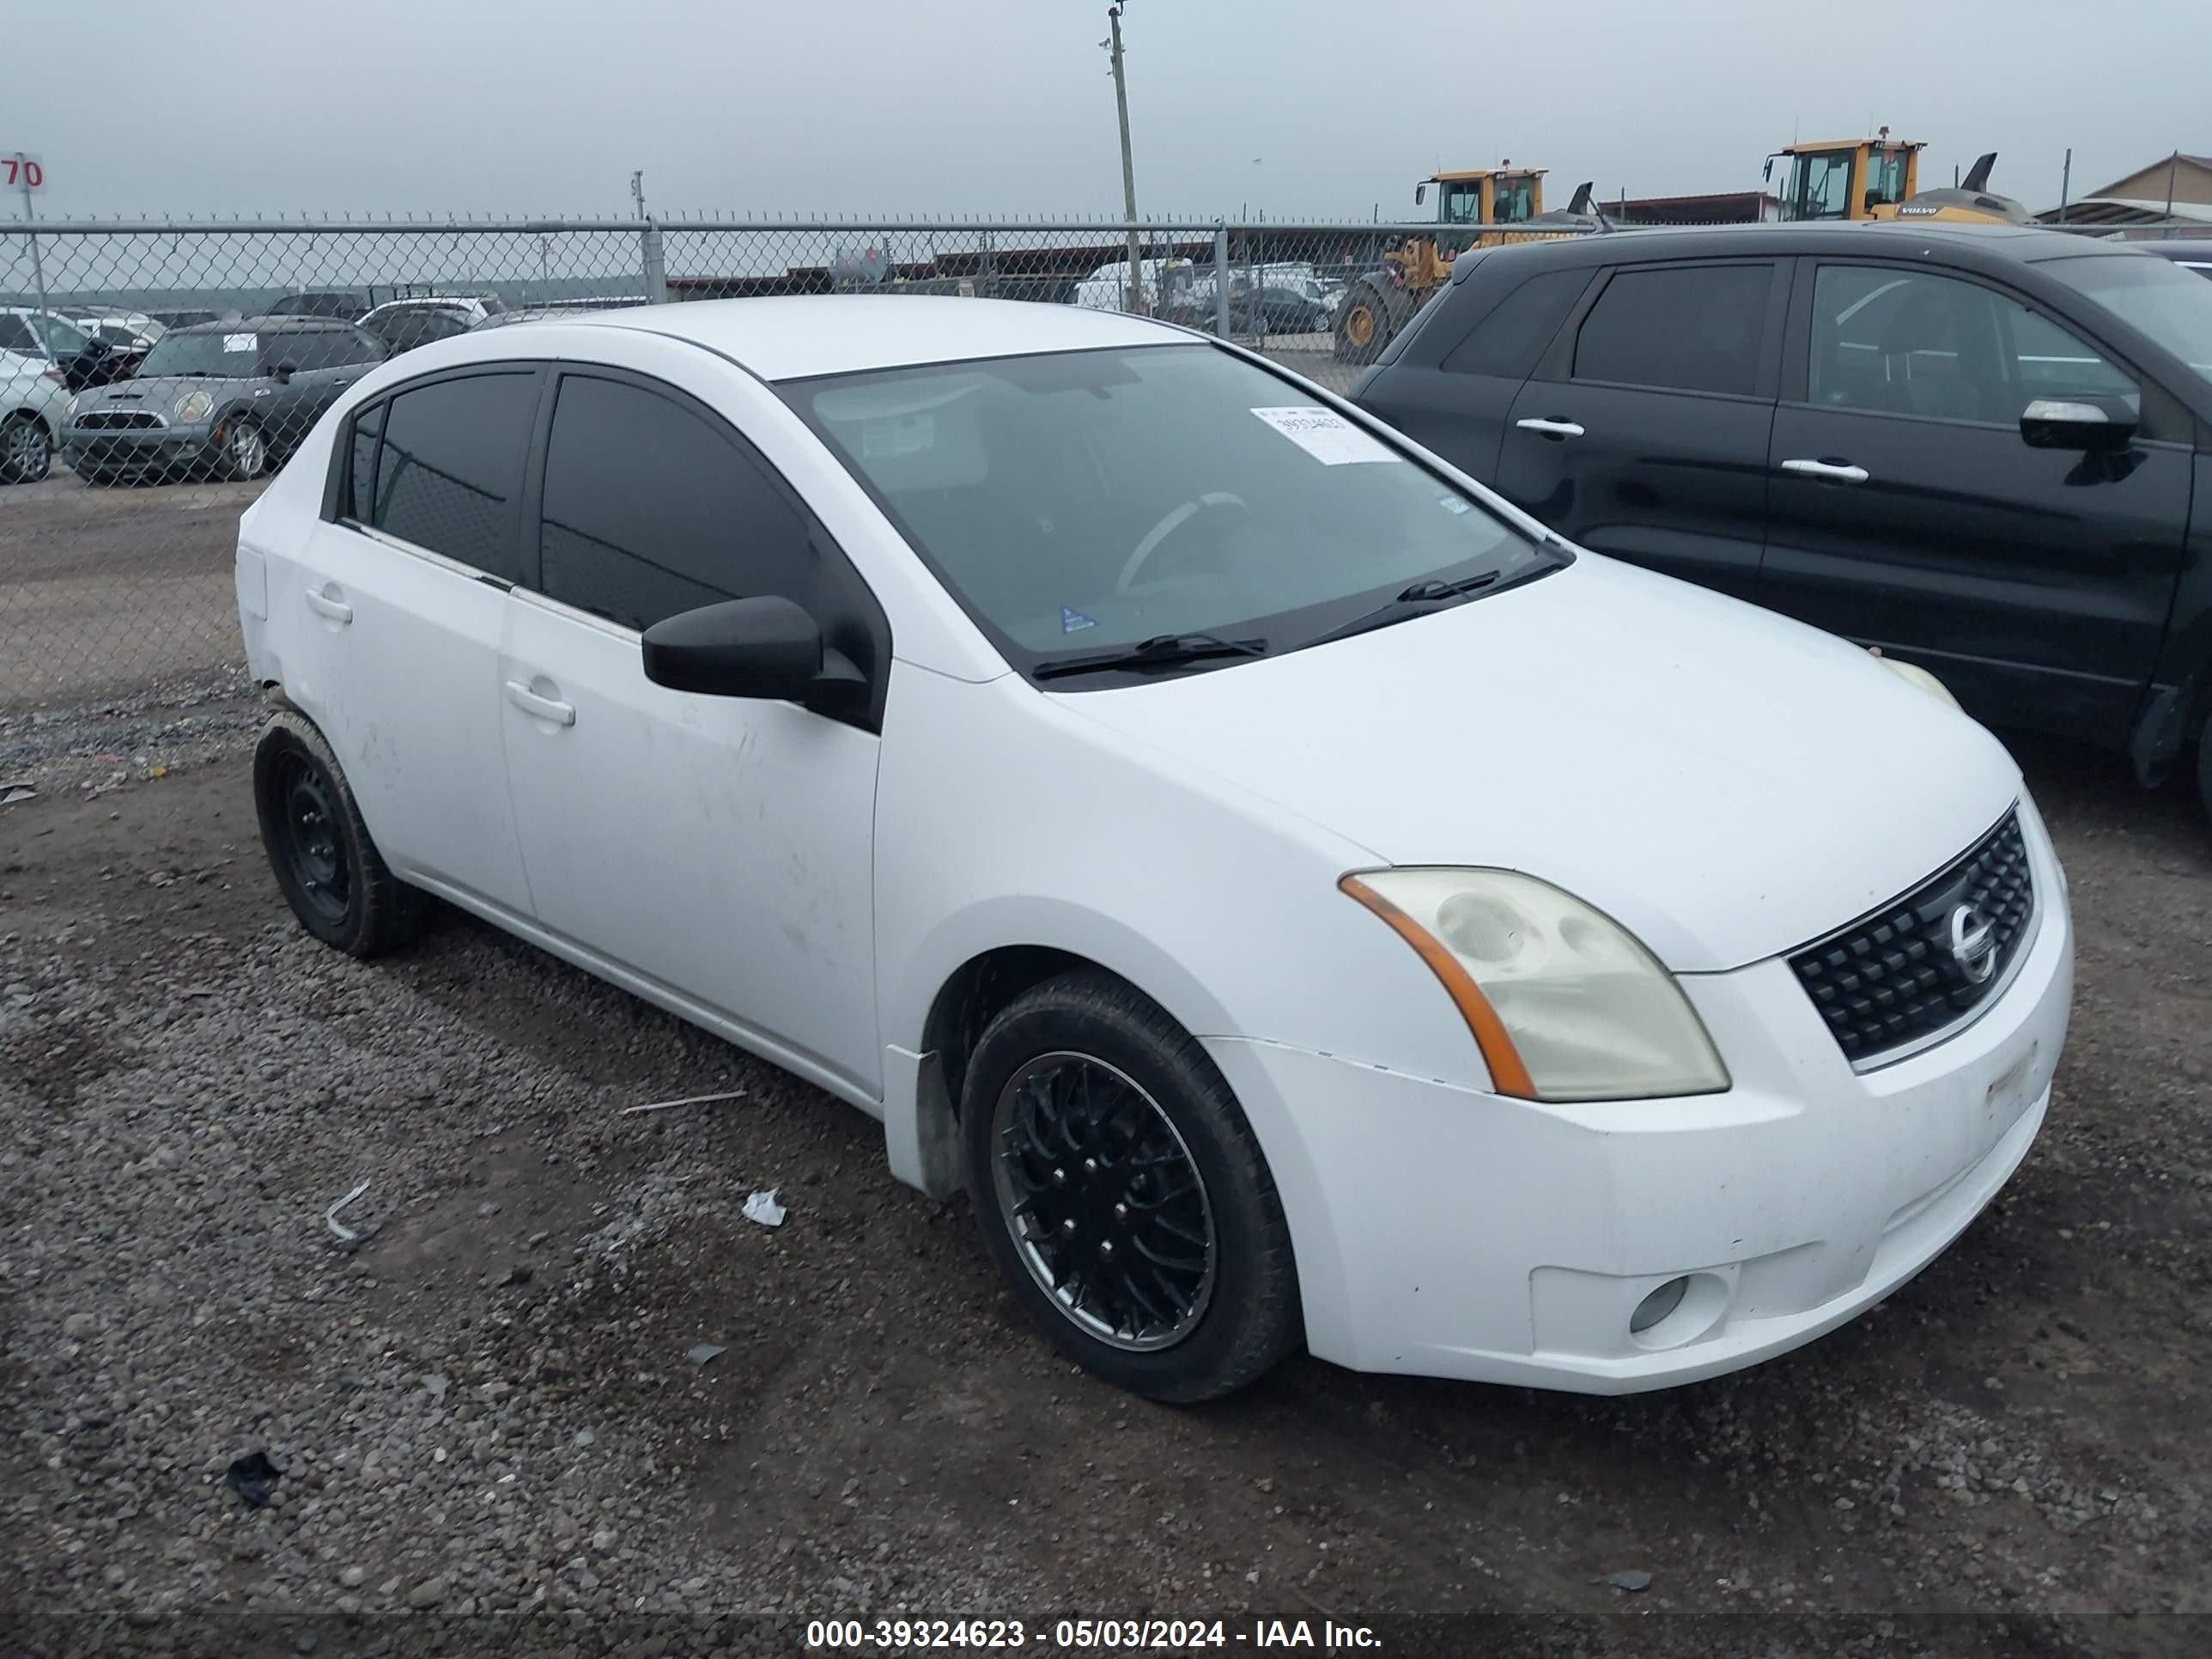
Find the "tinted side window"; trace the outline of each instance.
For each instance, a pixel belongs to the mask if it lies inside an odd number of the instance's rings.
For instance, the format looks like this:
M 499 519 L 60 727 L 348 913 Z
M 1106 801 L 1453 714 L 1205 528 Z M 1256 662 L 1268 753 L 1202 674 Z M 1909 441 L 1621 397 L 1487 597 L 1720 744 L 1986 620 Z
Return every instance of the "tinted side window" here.
M 1583 325 L 1575 347 L 1574 379 L 1684 391 L 1750 394 L 1755 388 L 1771 276 L 1770 264 L 1698 266 L 1622 270 L 1612 277 Z
M 482 375 L 440 381 L 400 392 L 390 403 L 376 471 L 370 523 L 388 533 L 511 581 L 520 578 L 518 501 L 536 404 L 537 377 L 532 372 Z
M 375 493 L 375 475 L 378 442 L 381 435 L 385 406 L 380 404 L 357 416 L 352 428 L 348 488 L 343 506 L 343 515 L 362 523 L 372 523 Z
M 628 383 L 570 375 L 561 382 L 547 456 L 542 509 L 541 587 L 549 597 L 641 631 L 668 616 L 728 599 L 776 593 L 805 602 L 814 591 L 816 562 L 805 520 L 723 429 L 670 398 Z
M 15 314 L 0 314 L 0 348 L 37 356 L 41 349 L 24 319 Z
M 2100 393 L 2135 398 L 2134 380 L 2067 331 L 1992 289 L 1958 278 L 1896 268 L 1822 265 L 1816 275 L 1810 340 L 1808 399 L 1816 405 L 2010 425 L 2034 398 Z
M 1590 274 L 1586 269 L 1544 272 L 1533 276 L 1511 291 L 1447 356 L 1441 365 L 1443 371 L 1525 380 L 1588 285 Z

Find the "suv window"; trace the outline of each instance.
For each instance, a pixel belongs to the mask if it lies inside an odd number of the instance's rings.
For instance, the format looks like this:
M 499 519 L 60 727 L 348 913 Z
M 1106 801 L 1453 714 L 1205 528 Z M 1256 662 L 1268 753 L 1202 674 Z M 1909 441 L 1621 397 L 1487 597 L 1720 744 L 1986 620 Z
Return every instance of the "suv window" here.
M 562 380 L 547 453 L 542 511 L 540 587 L 550 598 L 641 631 L 671 615 L 726 599 L 772 593 L 806 601 L 814 591 L 816 562 L 805 521 L 728 431 L 671 398 L 630 383 L 570 374 Z
M 1887 267 L 1822 265 L 1816 273 L 1808 383 L 1809 401 L 1816 405 L 2013 425 L 2028 402 L 2038 398 L 2100 393 L 2136 398 L 2135 381 L 2061 326 L 1995 290 L 1963 279 Z
M 1443 360 L 1443 372 L 1491 375 L 1524 380 L 1589 283 L 1589 270 L 1583 269 L 1543 272 L 1529 277 L 1505 296 Z
M 368 522 L 388 533 L 510 581 L 520 580 L 518 502 L 536 405 L 537 375 L 527 372 L 480 374 L 433 382 L 398 393 L 386 411 Z M 357 433 L 354 459 L 357 472 L 362 453 Z
M 1573 379 L 1671 390 L 1748 395 L 1755 390 L 1772 266 L 1759 264 L 1624 270 L 1614 273 L 1582 325 L 1575 349 Z
M 17 314 L 0 314 L 0 349 L 17 351 L 33 355 L 40 355 L 40 348 L 24 319 Z
M 50 316 L 35 316 L 31 319 L 31 326 L 42 336 L 50 354 L 57 361 L 82 353 L 89 343 L 89 336 L 83 331 L 59 319 Z

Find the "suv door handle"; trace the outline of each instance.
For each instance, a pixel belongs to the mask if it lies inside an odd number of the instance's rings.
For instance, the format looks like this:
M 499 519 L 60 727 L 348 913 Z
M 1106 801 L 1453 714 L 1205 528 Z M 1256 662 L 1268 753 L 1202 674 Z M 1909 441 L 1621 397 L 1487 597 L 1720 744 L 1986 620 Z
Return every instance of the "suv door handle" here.
M 1580 437 L 1585 434 L 1585 428 L 1578 423 L 1544 418 L 1531 417 L 1517 420 L 1515 424 L 1520 429 L 1539 433 L 1555 440 Z
M 1856 484 L 1868 481 L 1869 475 L 1866 469 L 1852 465 L 1833 463 L 1814 459 L 1788 459 L 1780 463 L 1781 470 L 1802 476 L 1838 483 Z
M 354 614 L 351 605 L 324 592 L 310 589 L 305 592 L 304 598 L 308 607 L 322 617 L 343 625 L 350 623 Z
M 507 700 L 516 707 L 538 718 L 546 720 L 562 726 L 572 726 L 575 721 L 575 711 L 572 704 L 538 695 L 524 682 L 510 679 L 505 682 L 505 691 Z

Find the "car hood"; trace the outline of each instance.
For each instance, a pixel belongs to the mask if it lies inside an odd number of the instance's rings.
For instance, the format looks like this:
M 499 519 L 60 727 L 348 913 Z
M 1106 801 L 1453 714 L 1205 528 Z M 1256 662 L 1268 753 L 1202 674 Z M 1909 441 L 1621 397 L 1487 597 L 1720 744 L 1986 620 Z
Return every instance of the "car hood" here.
M 1570 568 L 1501 592 L 1328 645 L 1129 688 L 1050 694 L 1067 709 L 1217 775 L 1370 850 L 1377 863 L 1510 867 L 1553 883 L 1615 917 L 1676 971 L 1721 971 L 1782 953 L 1848 922 L 1911 887 L 1964 851 L 2019 798 L 2020 775 L 2003 747 L 1982 727 L 1845 641 L 1737 601 L 1586 553 Z
M 191 391 L 204 391 L 219 404 L 258 382 L 224 378 L 178 376 L 152 378 L 137 377 L 119 380 L 79 393 L 78 410 L 115 404 L 128 408 L 143 408 L 168 416 L 179 399 Z

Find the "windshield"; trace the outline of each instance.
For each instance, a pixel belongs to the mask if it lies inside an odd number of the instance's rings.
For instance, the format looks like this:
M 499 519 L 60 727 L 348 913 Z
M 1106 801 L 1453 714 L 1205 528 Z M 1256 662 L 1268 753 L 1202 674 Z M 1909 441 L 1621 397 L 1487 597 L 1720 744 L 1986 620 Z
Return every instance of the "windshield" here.
M 149 351 L 137 372 L 139 379 L 155 379 L 166 376 L 205 376 L 240 379 L 252 378 L 256 374 L 261 338 L 256 332 L 210 330 L 167 333 Z
M 2130 254 L 2061 258 L 2045 262 L 2041 268 L 2074 289 L 2097 300 L 2111 312 L 2203 375 L 2212 379 L 2212 291 L 2201 276 L 2166 259 Z
M 1174 344 L 997 359 L 793 382 L 778 388 L 891 514 L 932 569 L 1018 668 L 1196 631 L 1261 638 L 1273 653 L 1308 644 L 1416 581 L 1494 573 L 1504 581 L 1553 568 L 1562 562 L 1347 418 L 1315 404 L 1285 380 L 1209 346 Z
M 33 313 L 27 319 L 31 326 L 39 331 L 49 354 L 56 359 L 74 356 L 83 351 L 88 343 L 88 336 L 82 330 L 59 318 Z

